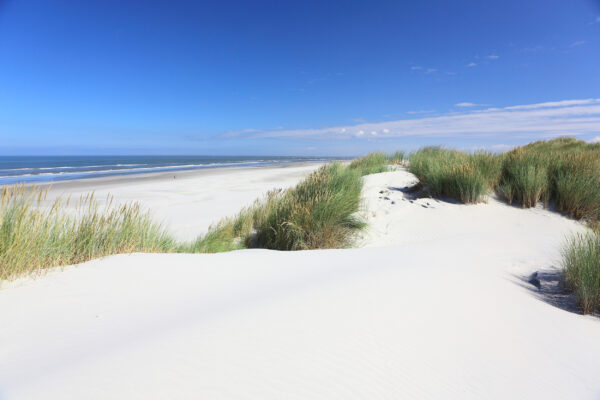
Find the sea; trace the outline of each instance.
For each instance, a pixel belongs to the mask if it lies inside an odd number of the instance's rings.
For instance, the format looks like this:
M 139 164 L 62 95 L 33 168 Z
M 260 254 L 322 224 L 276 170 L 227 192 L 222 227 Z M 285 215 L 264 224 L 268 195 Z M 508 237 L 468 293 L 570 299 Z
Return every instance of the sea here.
M 292 157 L 276 156 L 272 157 L 258 156 L 0 156 L 0 186 L 21 183 L 39 183 L 112 176 L 142 174 L 169 171 L 173 172 L 178 171 L 232 167 L 269 166 L 286 164 L 298 162 L 329 161 L 334 158 L 322 157 Z

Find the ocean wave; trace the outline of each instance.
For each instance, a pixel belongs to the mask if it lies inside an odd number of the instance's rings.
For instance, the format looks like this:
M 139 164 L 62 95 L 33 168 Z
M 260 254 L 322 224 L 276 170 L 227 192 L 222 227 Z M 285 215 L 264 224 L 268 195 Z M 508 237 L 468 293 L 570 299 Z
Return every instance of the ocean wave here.
M 124 167 L 143 166 L 149 164 L 107 164 L 103 165 L 96 165 L 74 166 L 68 166 L 46 167 L 38 167 L 16 168 L 8 168 L 0 169 L 0 173 L 4 172 L 13 171 L 26 171 L 49 170 L 74 169 L 98 168 L 111 167 Z
M 186 170 L 208 168 L 213 168 L 233 166 L 247 166 L 270 163 L 270 161 L 232 161 L 234 162 L 216 163 L 192 164 L 173 165 L 150 167 L 119 169 L 107 169 L 87 171 L 73 171 L 51 172 L 28 173 L 17 175 L 8 175 L 0 176 L 0 183 L 8 183 L 3 181 L 12 181 L 9 183 L 15 183 L 20 181 L 25 182 L 37 180 L 40 181 L 52 181 L 54 177 L 59 178 L 55 180 L 62 180 L 75 179 L 95 176 L 99 175 L 106 176 L 135 174 L 179 170 Z
M 188 170 L 198 169 L 243 166 L 255 166 L 278 165 L 291 162 L 326 161 L 328 158 L 308 157 L 281 157 L 274 158 L 261 158 L 225 160 L 197 160 L 168 160 L 164 160 L 165 165 L 161 165 L 160 159 L 156 162 L 141 160 L 137 163 L 119 162 L 115 159 L 112 163 L 75 166 L 63 165 L 55 167 L 45 166 L 22 168 L 0 168 L 0 185 L 23 183 L 48 182 L 113 176 Z M 179 161 L 182 164 L 175 164 Z M 167 163 L 170 161 L 176 163 Z

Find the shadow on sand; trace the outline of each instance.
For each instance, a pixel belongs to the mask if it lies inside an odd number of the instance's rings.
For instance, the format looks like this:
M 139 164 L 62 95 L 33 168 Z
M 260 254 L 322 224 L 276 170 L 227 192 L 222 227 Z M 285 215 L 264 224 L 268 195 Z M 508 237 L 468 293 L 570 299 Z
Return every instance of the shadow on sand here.
M 582 313 L 577 301 L 575 294 L 565 289 L 563 281 L 563 276 L 560 270 L 554 269 L 540 270 L 535 272 L 529 276 L 514 275 L 517 281 L 516 283 L 530 292 L 532 295 L 540 300 L 563 310 L 581 315 Z
M 394 186 L 388 186 L 386 189 L 390 191 L 395 191 L 403 193 L 404 197 L 408 200 L 415 200 L 419 199 L 426 198 L 439 202 L 445 202 L 453 204 L 463 204 L 455 199 L 443 196 L 433 196 L 428 189 L 420 183 L 416 184 L 411 186 L 398 187 Z
M 398 187 L 392 186 L 388 186 L 386 189 L 390 191 L 395 191 L 403 193 L 404 197 L 409 200 L 415 200 L 424 198 L 428 198 L 438 202 L 441 202 L 458 205 L 465 205 L 461 201 L 445 196 L 434 196 L 426 186 L 419 182 L 411 186 Z M 535 207 L 531 207 L 530 209 L 546 210 L 557 214 L 571 220 L 578 221 L 567 213 L 560 210 L 552 201 L 545 203 L 540 200 Z M 529 209 L 522 206 L 515 201 L 508 203 L 499 191 L 495 190 L 485 196 L 483 202 L 487 204 L 487 199 L 493 199 L 509 207 L 517 209 Z

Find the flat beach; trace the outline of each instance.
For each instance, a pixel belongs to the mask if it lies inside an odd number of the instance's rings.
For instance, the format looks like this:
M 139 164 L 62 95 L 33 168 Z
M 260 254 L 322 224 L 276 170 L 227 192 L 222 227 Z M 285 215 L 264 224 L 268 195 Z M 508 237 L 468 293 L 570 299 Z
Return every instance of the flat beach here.
M 50 187 L 47 198 L 48 205 L 58 198 L 77 200 L 81 197 L 93 193 L 99 204 L 105 204 L 109 195 L 117 203 L 138 202 L 145 210 L 150 211 L 155 220 L 163 224 L 173 235 L 182 240 L 191 240 L 205 233 L 211 224 L 217 223 L 223 218 L 234 216 L 244 207 L 249 206 L 257 199 L 262 198 L 268 191 L 279 188 L 285 189 L 296 184 L 303 176 L 321 166 L 323 162 L 301 162 L 272 166 L 250 167 L 230 167 L 171 172 L 165 172 L 63 181 L 37 186 Z
M 370 226 L 357 237 L 354 249 L 285 252 L 255 249 L 216 254 L 122 254 L 50 271 L 38 278 L 20 278 L 0 290 L 0 360 L 0 399 L 210 398 L 215 399 L 468 399 L 564 399 L 597 399 L 600 394 L 600 322 L 597 317 L 580 315 L 573 307 L 573 299 L 556 294 L 561 245 L 566 235 L 587 229 L 579 222 L 542 208 L 521 209 L 489 197 L 486 203 L 470 205 L 415 196 L 408 190 L 418 180 L 401 167 L 395 171 L 365 176 L 361 213 Z M 117 201 L 139 201 L 165 222 L 173 233 L 185 239 L 205 231 L 209 224 L 238 211 L 274 187 L 289 187 L 318 166 L 310 164 L 275 168 L 234 168 L 164 175 L 70 182 L 55 185 L 49 195 L 78 195 L 94 189 L 99 200 L 110 192 Z M 537 271 L 545 290 L 539 290 L 527 280 Z

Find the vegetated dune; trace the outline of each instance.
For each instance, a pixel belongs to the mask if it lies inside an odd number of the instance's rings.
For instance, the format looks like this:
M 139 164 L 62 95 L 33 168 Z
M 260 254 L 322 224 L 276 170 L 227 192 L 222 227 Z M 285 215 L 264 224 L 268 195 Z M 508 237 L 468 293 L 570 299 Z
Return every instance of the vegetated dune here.
M 540 207 L 523 210 L 489 198 L 487 204 L 465 205 L 415 196 L 410 188 L 417 180 L 404 170 L 366 176 L 363 195 L 369 227 L 357 241 L 365 248 L 290 252 L 247 250 L 212 255 L 164 254 L 118 255 L 47 273 L 42 279 L 18 281 L 0 292 L 0 313 L 4 318 L 0 334 L 0 399 L 50 398 L 99 398 L 325 399 L 436 399 L 493 398 L 596 399 L 600 397 L 600 319 L 569 311 L 572 299 L 554 292 L 560 249 L 566 235 L 587 229 L 577 222 Z M 527 280 L 537 271 L 541 290 Z

